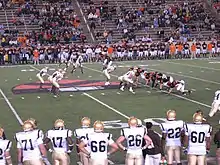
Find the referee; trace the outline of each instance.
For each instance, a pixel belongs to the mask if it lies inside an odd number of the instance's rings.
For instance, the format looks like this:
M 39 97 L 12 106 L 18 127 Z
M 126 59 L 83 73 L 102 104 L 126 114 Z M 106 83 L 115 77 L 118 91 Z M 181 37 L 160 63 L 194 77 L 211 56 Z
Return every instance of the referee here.
M 145 160 L 145 165 L 159 165 L 161 160 L 161 150 L 162 152 L 161 140 L 160 136 L 154 131 L 152 129 L 153 124 L 151 122 L 147 122 L 146 125 L 147 131 L 147 135 L 152 139 L 154 146 L 154 148 L 148 148 L 144 150 L 143 151 L 143 156 Z M 145 146 L 145 144 L 142 145 Z

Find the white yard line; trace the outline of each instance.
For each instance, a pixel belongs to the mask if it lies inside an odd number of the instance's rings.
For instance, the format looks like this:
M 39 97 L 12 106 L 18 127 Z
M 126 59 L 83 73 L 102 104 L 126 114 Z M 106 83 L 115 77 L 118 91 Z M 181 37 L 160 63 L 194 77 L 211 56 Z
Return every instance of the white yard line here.
M 15 109 L 12 105 L 11 103 L 2 90 L 1 88 L 0 91 L 0 92 L 5 101 L 14 115 L 18 121 L 20 125 L 23 125 L 23 121 L 22 120 L 18 114 Z
M 201 105 L 208 108 L 211 108 L 211 106 L 198 101 L 184 97 L 183 96 L 171 93 L 170 95 L 177 97 L 182 99 L 196 104 Z M 87 67 L 84 66 L 85 69 L 91 70 L 95 72 L 102 73 L 102 72 L 96 69 L 91 68 Z M 115 75 L 111 74 L 111 76 L 116 77 L 118 77 L 118 75 Z M 168 92 L 166 91 L 162 91 L 163 93 L 167 93 L 168 95 Z
M 36 71 L 40 71 L 41 70 L 36 67 L 32 65 L 27 65 L 33 69 L 38 70 Z
M 167 71 L 156 69 L 148 68 L 146 68 L 150 70 L 163 72 L 173 75 L 175 75 L 188 78 L 201 81 L 210 83 L 220 85 L 220 82 L 213 81 L 200 78 L 191 76 L 185 75 L 179 73 L 175 73 Z
M 209 70 L 220 71 L 220 69 L 207 67 L 194 65 L 190 64 L 185 64 L 176 62 L 166 61 L 161 61 L 159 62 L 165 63 L 174 64 L 175 65 L 179 65 L 186 66 L 194 68 L 205 69 Z

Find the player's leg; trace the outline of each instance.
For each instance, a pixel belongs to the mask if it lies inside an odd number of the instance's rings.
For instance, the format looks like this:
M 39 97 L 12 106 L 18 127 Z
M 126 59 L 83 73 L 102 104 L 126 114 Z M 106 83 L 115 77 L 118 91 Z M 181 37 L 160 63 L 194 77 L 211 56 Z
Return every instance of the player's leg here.
M 57 152 L 53 152 L 52 155 L 52 164 L 54 165 L 58 165 L 62 162 L 60 162 L 60 157 L 58 153 Z
M 168 146 L 166 147 L 167 155 L 167 163 L 168 165 L 172 165 L 173 163 L 174 151 L 172 146 Z
M 81 62 L 79 66 L 80 68 L 82 75 L 84 72 L 83 67 Z
M 106 68 L 103 72 L 105 77 L 106 77 L 106 81 L 105 85 L 109 85 L 110 84 L 109 80 L 110 82 L 110 74 L 109 74 L 107 69 Z
M 197 156 L 196 155 L 188 154 L 187 158 L 188 160 L 188 165 L 196 165 L 197 163 Z
M 204 155 L 199 155 L 201 156 L 197 156 L 197 164 L 200 165 L 206 165 L 206 156 Z
M 180 147 L 178 146 L 177 145 L 174 149 L 174 157 L 177 164 L 177 165 L 181 165 L 180 152 Z
M 128 154 L 127 152 L 126 156 L 125 165 L 134 165 L 135 161 L 134 156 L 132 154 Z
M 68 154 L 66 153 L 62 153 L 58 156 L 60 156 L 60 164 L 63 165 L 69 165 L 70 163 L 70 159 Z
M 219 103 L 214 101 L 212 104 L 211 109 L 209 113 L 209 117 L 213 117 L 216 112 L 218 111 L 219 107 Z
M 216 151 L 216 155 L 217 163 L 219 165 L 220 163 L 220 149 L 219 147 Z
M 43 163 L 42 159 L 33 159 L 35 160 L 31 160 L 25 161 L 24 160 L 23 165 L 44 165 L 44 161 Z
M 39 72 L 36 77 L 40 80 L 40 88 L 42 88 L 43 83 L 44 85 L 44 80 L 43 79 L 40 75 Z
M 143 155 L 136 155 L 135 158 L 135 165 L 143 165 Z

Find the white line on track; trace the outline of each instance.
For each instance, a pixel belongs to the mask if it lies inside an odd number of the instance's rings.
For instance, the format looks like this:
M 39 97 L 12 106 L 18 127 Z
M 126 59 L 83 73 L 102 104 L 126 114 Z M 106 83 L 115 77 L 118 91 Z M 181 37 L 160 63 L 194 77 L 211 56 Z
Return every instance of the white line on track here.
M 211 108 L 211 106 L 203 103 L 189 98 L 183 97 L 183 96 L 171 93 L 170 95 L 174 96 L 178 98 L 180 98 L 187 101 L 200 105 L 205 106 L 203 107 Z M 84 66 L 84 68 L 95 72 L 102 73 L 101 71 L 91 68 L 87 67 Z M 111 74 L 111 76 L 116 77 L 118 77 L 118 75 Z M 166 91 L 161 91 L 164 93 L 168 94 L 168 92 Z
M 161 61 L 159 62 L 172 64 L 186 66 L 195 68 L 204 69 L 218 71 L 220 71 L 220 69 L 207 67 L 200 66 L 189 64 L 184 64 L 175 62 L 167 61 Z
M 209 80 L 203 79 L 196 77 L 185 75 L 179 73 L 175 73 L 167 71 L 156 69 L 148 68 L 146 68 L 150 70 L 163 72 L 173 75 L 175 75 L 188 78 L 201 81 L 210 83 L 220 85 L 220 82 L 213 81 Z
M 13 114 L 14 114 L 20 125 L 23 125 L 23 121 L 22 120 L 18 114 L 15 109 L 12 105 L 9 100 L 6 96 L 2 90 L 1 88 L 0 91 L 0 92 L 5 101 L 9 107 Z

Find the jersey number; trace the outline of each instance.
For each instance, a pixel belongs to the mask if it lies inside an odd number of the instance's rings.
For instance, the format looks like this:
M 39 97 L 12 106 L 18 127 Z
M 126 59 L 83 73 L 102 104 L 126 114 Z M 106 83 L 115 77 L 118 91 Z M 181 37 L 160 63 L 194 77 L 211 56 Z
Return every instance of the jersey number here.
M 181 134 L 181 127 L 180 129 L 179 127 L 174 129 L 172 128 L 168 129 L 168 135 L 167 133 L 168 138 L 179 138 Z
M 194 131 L 192 132 L 191 133 L 191 142 L 194 143 L 203 143 L 205 139 L 205 133 L 203 132 L 199 132 L 199 133 Z
M 20 142 L 24 143 L 24 150 L 27 151 L 28 149 L 33 150 L 34 150 L 33 143 L 32 145 L 32 140 L 30 139 L 28 140 L 23 140 Z M 31 147 L 28 147 L 28 143 L 30 146 Z
M 3 158 L 3 151 L 0 147 L 0 160 L 4 159 Z
M 55 147 L 58 148 L 56 147 L 62 148 L 62 137 L 55 137 L 57 138 L 53 137 L 52 139 L 54 147 Z M 59 141 L 59 146 L 56 145 L 56 141 Z
M 105 152 L 106 150 L 106 142 L 105 141 L 95 142 L 97 141 L 92 141 L 91 144 L 91 151 L 94 152 Z
M 135 135 L 137 136 L 131 135 L 129 135 L 128 138 L 128 142 L 129 146 L 132 146 L 130 147 L 135 146 L 139 147 L 141 144 L 142 140 L 142 136 L 140 135 Z

